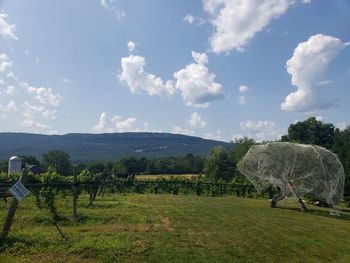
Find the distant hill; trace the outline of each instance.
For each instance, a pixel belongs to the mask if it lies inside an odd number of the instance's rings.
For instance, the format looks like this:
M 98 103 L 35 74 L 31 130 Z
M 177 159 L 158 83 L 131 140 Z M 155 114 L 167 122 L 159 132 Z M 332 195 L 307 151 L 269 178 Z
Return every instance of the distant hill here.
M 214 146 L 222 146 L 227 147 L 231 144 L 224 142 L 204 139 L 197 137 L 183 135 L 164 133 L 121 133 L 87 134 L 79 133 L 60 135 L 45 135 L 22 133 L 0 133 L 0 160 L 4 160 L 14 155 L 32 155 L 36 157 L 40 160 L 42 158 L 42 154 L 54 149 L 65 151 L 69 153 L 73 161 L 88 161 L 115 160 L 123 157 L 130 156 L 154 158 L 169 156 L 180 156 L 189 153 L 202 156 L 208 154 Z

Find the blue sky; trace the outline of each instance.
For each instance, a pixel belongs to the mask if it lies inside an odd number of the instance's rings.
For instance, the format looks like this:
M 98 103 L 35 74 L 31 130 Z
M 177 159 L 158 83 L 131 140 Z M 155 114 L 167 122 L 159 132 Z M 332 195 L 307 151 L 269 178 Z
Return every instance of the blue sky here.
M 50 134 L 62 134 L 76 132 L 92 133 L 138 131 L 173 132 L 227 141 L 246 135 L 257 140 L 274 139 L 286 133 L 289 124 L 314 116 L 325 122 L 331 122 L 342 129 L 350 123 L 349 115 L 350 109 L 350 2 L 346 0 L 214 0 L 192 1 L 134 0 L 85 0 L 38 1 L 2 0 L 0 7 L 0 132 L 26 132 Z

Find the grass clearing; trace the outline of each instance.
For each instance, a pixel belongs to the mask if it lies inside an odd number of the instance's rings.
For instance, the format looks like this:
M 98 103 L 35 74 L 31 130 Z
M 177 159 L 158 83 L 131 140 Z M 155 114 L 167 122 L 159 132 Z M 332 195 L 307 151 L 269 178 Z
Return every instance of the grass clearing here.
M 84 195 L 80 196 L 78 210 L 81 220 L 75 223 L 70 221 L 71 201 L 70 196 L 64 199 L 60 196 L 58 207 L 60 212 L 67 217 L 60 224 L 63 231 L 68 237 L 68 241 L 62 241 L 54 227 L 48 224 L 49 215 L 46 209 L 40 210 L 35 207 L 33 195 L 21 202 L 7 244 L 0 251 L 0 262 L 207 262 L 350 262 L 350 211 L 346 210 L 339 216 L 330 216 L 327 209 L 308 206 L 312 210 L 302 215 L 292 200 L 285 201 L 279 208 L 271 209 L 267 200 L 230 197 L 212 197 L 177 195 L 125 194 L 120 195 L 116 194 L 97 199 L 92 208 L 88 207 L 88 197 Z M 0 202 L 0 218 L 3 222 L 9 203 Z

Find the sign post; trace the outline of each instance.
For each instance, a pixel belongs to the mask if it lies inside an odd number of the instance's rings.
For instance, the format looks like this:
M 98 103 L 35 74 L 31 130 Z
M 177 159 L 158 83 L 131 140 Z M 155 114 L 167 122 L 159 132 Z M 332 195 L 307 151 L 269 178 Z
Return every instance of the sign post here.
M 25 196 L 29 194 L 29 192 L 23 185 L 26 179 L 27 175 L 27 169 L 23 169 L 21 172 L 21 175 L 19 180 L 16 184 L 11 187 L 10 191 L 14 196 L 16 198 L 14 198 L 8 211 L 7 217 L 6 217 L 2 231 L 0 235 L 0 244 L 4 242 L 10 230 L 14 217 L 16 211 L 18 206 L 18 202 L 24 198 Z

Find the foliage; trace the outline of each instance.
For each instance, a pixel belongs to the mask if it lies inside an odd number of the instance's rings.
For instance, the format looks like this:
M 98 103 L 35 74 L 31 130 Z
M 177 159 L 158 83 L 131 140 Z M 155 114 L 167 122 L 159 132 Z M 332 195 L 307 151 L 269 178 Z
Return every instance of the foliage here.
M 207 157 L 205 160 L 204 167 L 204 172 L 207 177 L 215 181 L 217 181 L 221 179 L 227 182 L 231 180 L 234 174 L 234 165 L 233 161 L 229 156 L 229 155 L 226 150 L 222 147 L 215 147 Z
M 8 173 L 8 162 L 10 161 L 6 160 L 2 160 L 1 162 L 0 160 L 0 173 Z
M 40 163 L 36 158 L 36 157 L 29 155 L 21 155 L 20 157 L 22 164 L 22 168 L 26 167 L 24 166 L 27 165 L 34 165 L 40 167 Z
M 333 145 L 335 133 L 336 130 L 333 124 L 329 123 L 323 123 L 314 117 L 310 117 L 310 118 L 304 121 L 295 123 L 290 125 L 288 129 L 288 135 L 282 137 L 282 141 L 296 142 L 304 144 L 312 144 L 321 146 L 330 149 Z
M 69 154 L 63 151 L 57 150 L 52 150 L 43 155 L 43 162 L 42 162 L 44 169 L 48 170 L 50 166 L 56 172 L 61 175 L 68 175 L 71 173 L 72 169 L 72 165 L 70 162 L 70 158 Z

